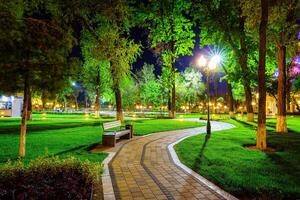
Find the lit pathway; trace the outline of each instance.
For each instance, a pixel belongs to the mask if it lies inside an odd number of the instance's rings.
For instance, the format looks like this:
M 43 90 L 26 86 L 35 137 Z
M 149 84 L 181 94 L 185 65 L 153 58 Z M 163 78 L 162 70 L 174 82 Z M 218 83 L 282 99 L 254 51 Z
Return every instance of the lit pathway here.
M 162 132 L 149 135 L 129 142 L 124 145 L 109 164 L 109 169 L 115 196 L 115 199 L 212 199 L 225 199 L 224 196 L 228 199 L 233 199 L 235 198 L 223 191 L 221 191 L 222 196 L 212 189 L 216 187 L 210 187 L 204 182 L 194 177 L 182 168 L 175 164 L 168 149 L 169 145 L 185 137 L 186 137 L 205 132 L 206 127 L 200 127 L 202 128 L 197 128 L 173 131 Z M 229 129 L 233 127 L 232 125 L 221 122 L 212 122 L 212 131 Z

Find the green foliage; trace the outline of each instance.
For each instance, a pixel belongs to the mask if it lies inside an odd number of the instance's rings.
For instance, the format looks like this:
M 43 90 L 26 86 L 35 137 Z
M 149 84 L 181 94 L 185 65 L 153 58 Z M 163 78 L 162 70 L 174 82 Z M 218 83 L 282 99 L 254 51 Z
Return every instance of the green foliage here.
M 194 104 L 198 104 L 200 98 L 204 96 L 203 95 L 205 91 L 205 85 L 202 80 L 202 76 L 201 72 L 198 71 L 191 67 L 187 67 L 185 71 L 177 76 L 176 77 L 177 92 L 179 100 L 179 102 L 178 100 L 179 105 Z
M 295 93 L 299 91 L 300 89 L 300 76 L 297 76 L 294 80 L 293 85 L 293 89 Z
M 123 104 L 124 108 L 131 110 L 134 110 L 135 106 L 135 104 L 140 102 L 140 94 L 139 85 L 135 82 L 133 78 L 130 78 L 123 80 L 121 85 L 121 89 L 123 96 L 122 95 L 123 100 Z
M 151 1 L 146 4 L 142 12 L 138 15 L 141 21 L 147 21 L 142 25 L 149 30 L 149 35 L 150 43 L 151 47 L 155 49 L 156 53 L 160 55 L 163 65 L 162 79 L 167 90 L 171 91 L 172 84 L 175 80 L 176 72 L 175 67 L 175 63 L 179 56 L 192 55 L 192 50 L 194 46 L 194 40 L 195 34 L 193 30 L 193 21 L 188 17 L 190 9 L 192 5 L 191 1 L 177 0 L 171 0 L 173 1 L 166 0 L 160 1 L 154 0 L 156 1 Z
M 1 53 L 0 58 L 0 70 L 1 76 L 0 85 L 2 90 L 6 92 L 14 92 L 22 90 L 26 78 L 32 90 L 37 91 L 44 89 L 50 91 L 57 91 L 62 88 L 67 78 L 74 73 L 78 63 L 68 57 L 72 47 L 76 43 L 69 27 L 62 27 L 59 20 L 58 22 L 54 16 L 49 19 L 45 19 L 36 17 L 36 13 L 47 14 L 51 16 L 50 10 L 47 10 L 48 3 L 37 1 L 19 1 L 6 1 L 1 4 L 0 10 L 1 15 L 0 28 Z M 6 84 L 9 82 L 14 82 L 14 84 Z M 9 21 L 10 27 L 7 27 Z
M 161 84 L 156 77 L 154 73 L 154 65 L 150 65 L 144 64 L 143 68 L 141 70 L 138 74 L 139 80 L 140 94 L 141 100 L 144 105 L 153 106 L 153 108 L 157 108 L 160 106 L 162 97 L 162 91 L 163 89 Z
M 100 52 L 101 48 L 99 48 L 97 40 L 92 35 L 92 34 L 87 31 L 83 31 L 81 35 L 81 46 L 82 54 L 84 58 L 84 62 L 82 72 L 82 76 L 83 84 L 85 87 L 87 92 L 93 101 L 96 94 L 96 89 L 100 87 L 101 96 L 105 95 L 105 93 L 109 92 L 109 88 L 111 85 L 111 80 L 109 68 L 109 63 L 107 59 L 102 55 L 105 55 L 105 52 Z

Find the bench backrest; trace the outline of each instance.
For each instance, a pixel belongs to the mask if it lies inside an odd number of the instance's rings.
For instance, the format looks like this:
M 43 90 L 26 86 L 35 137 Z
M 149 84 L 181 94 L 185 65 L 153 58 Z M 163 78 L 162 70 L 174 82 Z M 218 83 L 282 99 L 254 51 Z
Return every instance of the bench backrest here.
M 103 130 L 112 129 L 110 128 L 119 127 L 121 126 L 121 121 L 119 120 L 117 121 L 104 123 L 102 124 Z

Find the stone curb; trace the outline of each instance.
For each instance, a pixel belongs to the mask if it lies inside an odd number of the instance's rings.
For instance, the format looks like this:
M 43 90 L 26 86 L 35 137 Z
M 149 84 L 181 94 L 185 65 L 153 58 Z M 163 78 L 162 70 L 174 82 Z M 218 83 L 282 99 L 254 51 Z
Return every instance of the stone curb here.
M 105 159 L 103 162 L 103 173 L 101 177 L 102 181 L 103 195 L 104 200 L 114 200 L 116 199 L 115 196 L 111 178 L 108 165 L 109 163 L 114 157 L 116 153 L 114 152 L 106 152 L 109 154 Z

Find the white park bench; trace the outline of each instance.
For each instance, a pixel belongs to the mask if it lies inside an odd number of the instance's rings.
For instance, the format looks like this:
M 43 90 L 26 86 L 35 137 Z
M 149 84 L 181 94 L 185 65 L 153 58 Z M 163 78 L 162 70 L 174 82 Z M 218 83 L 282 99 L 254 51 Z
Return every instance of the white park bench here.
M 121 121 L 118 120 L 118 121 L 103 123 L 102 126 L 103 130 L 102 141 L 103 146 L 109 146 L 114 147 L 116 143 L 116 140 L 121 139 L 131 139 L 133 136 L 133 130 L 132 125 L 127 125 L 124 127 L 122 127 Z M 109 130 L 116 127 L 121 127 L 117 130 Z

